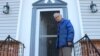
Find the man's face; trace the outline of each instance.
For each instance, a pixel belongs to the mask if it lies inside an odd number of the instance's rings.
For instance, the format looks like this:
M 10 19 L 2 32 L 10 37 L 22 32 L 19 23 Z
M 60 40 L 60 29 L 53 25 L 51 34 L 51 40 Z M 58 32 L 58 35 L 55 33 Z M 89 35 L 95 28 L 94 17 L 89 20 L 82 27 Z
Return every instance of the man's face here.
M 60 15 L 54 17 L 57 22 L 58 22 L 62 19 Z

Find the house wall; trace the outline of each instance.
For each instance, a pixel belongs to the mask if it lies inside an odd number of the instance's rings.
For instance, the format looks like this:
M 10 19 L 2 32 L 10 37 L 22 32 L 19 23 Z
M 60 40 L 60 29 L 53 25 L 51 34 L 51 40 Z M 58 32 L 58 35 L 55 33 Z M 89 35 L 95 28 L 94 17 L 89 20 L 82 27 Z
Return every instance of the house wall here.
M 9 35 L 11 35 L 11 37 L 16 38 L 17 26 L 18 21 L 19 9 L 20 5 L 19 7 L 20 3 L 20 0 L 0 0 L 0 40 L 4 39 Z M 8 2 L 10 7 L 10 13 L 8 14 L 4 14 L 3 11 L 3 6 L 7 4 L 5 3 Z
M 90 7 L 89 7 L 91 3 L 91 0 L 79 0 L 80 2 L 80 7 L 82 19 L 83 26 L 84 34 L 87 33 L 88 34 L 90 38 L 95 39 L 95 38 L 98 39 L 100 38 L 100 0 L 93 0 L 93 1 L 97 6 L 98 12 L 96 13 L 91 13 Z

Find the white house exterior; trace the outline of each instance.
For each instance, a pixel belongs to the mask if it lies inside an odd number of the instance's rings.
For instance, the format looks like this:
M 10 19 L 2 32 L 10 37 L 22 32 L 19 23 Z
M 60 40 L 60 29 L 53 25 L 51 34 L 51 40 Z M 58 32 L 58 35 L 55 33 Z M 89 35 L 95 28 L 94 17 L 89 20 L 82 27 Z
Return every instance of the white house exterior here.
M 63 10 L 60 8 L 53 8 L 55 9 L 51 8 L 47 9 L 47 8 L 36 10 L 36 15 L 35 13 L 36 17 L 36 22 L 35 20 L 36 24 L 35 33 L 32 33 L 32 31 L 35 31 L 31 29 L 33 29 L 32 24 L 33 21 L 34 23 L 34 20 L 32 20 L 35 16 L 34 17 L 32 11 L 34 7 L 35 6 L 31 5 L 37 1 L 39 0 L 0 0 L 0 40 L 6 39 L 7 35 L 12 35 L 10 36 L 14 38 L 19 41 L 20 41 L 25 44 L 24 56 L 39 56 L 39 29 L 40 23 L 39 25 L 40 21 L 40 13 L 38 12 L 45 11 L 54 11 L 59 10 L 63 16 Z M 100 39 L 99 37 L 100 37 L 100 9 L 100 0 L 93 0 L 96 5 L 97 3 L 97 7 L 98 11 L 95 13 L 91 13 L 90 6 L 92 0 L 61 0 L 68 4 L 66 5 L 67 9 L 65 13 L 67 13 L 67 17 L 72 23 L 74 27 L 75 31 L 75 37 L 74 42 L 75 42 L 81 38 L 87 33 L 88 34 L 90 38 L 95 39 Z M 10 7 L 10 13 L 8 14 L 4 14 L 3 11 L 3 7 L 6 3 L 7 2 L 8 2 Z M 43 0 L 42 0 L 40 1 L 46 1 L 43 3 L 46 3 L 51 0 Z M 51 3 L 55 3 L 55 0 L 52 0 L 51 1 Z M 31 36 L 34 35 L 34 37 Z

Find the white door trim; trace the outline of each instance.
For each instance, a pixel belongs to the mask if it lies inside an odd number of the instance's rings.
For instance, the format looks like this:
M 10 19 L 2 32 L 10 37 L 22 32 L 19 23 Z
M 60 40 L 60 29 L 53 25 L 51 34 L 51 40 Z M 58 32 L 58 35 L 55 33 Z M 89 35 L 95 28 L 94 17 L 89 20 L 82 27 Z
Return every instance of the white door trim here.
M 79 16 L 80 27 L 81 29 L 80 28 L 81 32 L 81 36 L 84 36 L 83 24 L 82 20 L 82 16 L 80 6 L 80 0 L 77 0 L 78 14 Z
M 40 20 L 40 12 L 43 11 L 60 11 L 60 12 L 62 15 L 63 17 L 63 9 L 61 8 L 53 8 L 51 9 L 38 9 L 36 12 L 36 26 L 35 39 L 35 56 L 39 56 L 39 32 Z
M 18 20 L 17 23 L 18 21 L 17 25 L 16 36 L 16 40 L 19 40 L 19 36 L 20 32 L 19 34 L 20 30 L 20 26 L 21 22 L 19 21 L 21 21 L 21 17 L 22 9 L 23 0 L 20 0 L 19 12 L 18 16 Z

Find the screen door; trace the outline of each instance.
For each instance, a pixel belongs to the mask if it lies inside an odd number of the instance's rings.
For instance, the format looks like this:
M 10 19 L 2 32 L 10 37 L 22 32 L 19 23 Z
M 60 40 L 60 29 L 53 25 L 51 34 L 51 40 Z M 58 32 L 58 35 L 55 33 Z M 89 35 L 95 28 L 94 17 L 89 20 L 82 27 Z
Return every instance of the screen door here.
M 53 14 L 56 12 L 60 12 L 58 11 L 41 11 L 40 14 L 40 22 L 39 35 L 39 56 L 58 56 L 58 52 L 56 48 L 56 40 L 57 34 L 56 36 L 57 32 L 57 24 L 55 20 L 54 19 Z

